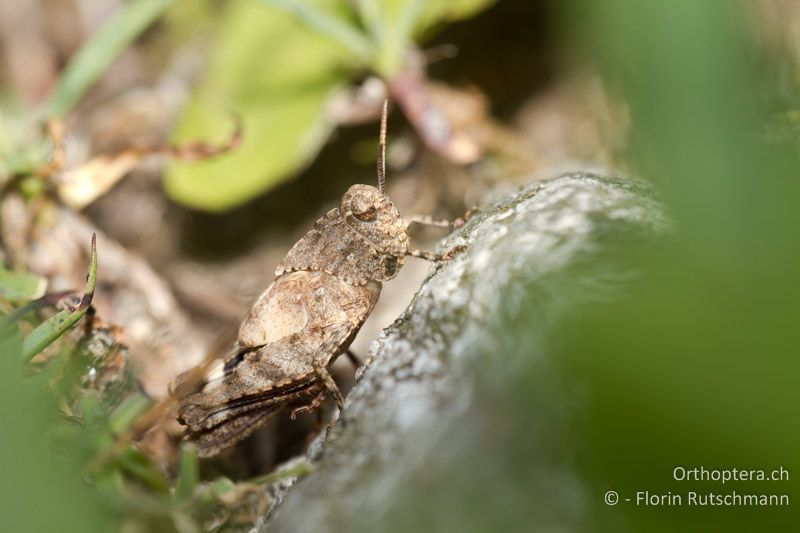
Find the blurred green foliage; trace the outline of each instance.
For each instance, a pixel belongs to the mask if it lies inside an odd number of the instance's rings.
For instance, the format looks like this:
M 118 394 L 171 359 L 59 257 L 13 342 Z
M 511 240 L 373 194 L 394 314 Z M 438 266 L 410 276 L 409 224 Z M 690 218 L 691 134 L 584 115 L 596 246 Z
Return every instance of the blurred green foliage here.
M 763 82 L 755 63 L 763 52 L 755 48 L 745 5 L 718 0 L 659 3 L 616 0 L 592 8 L 593 36 L 609 74 L 618 80 L 631 109 L 637 156 L 644 174 L 655 180 L 673 212 L 676 230 L 667 247 L 653 256 L 645 279 L 647 292 L 634 300 L 588 314 L 570 325 L 582 334 L 570 336 L 564 354 L 591 391 L 586 413 L 586 461 L 595 477 L 598 503 L 604 486 L 629 495 L 637 490 L 666 491 L 707 490 L 798 494 L 800 377 L 798 313 L 800 258 L 800 210 L 796 209 L 800 191 L 800 164 L 794 143 L 768 142 L 763 133 L 769 117 L 763 98 L 779 89 Z M 614 524 L 622 518 L 632 531 L 716 530 L 781 530 L 799 522 L 796 508 L 643 509 L 624 504 L 604 510 L 606 530 L 620 531 Z M 692 486 L 670 480 L 673 467 L 680 465 L 720 468 L 788 468 L 791 481 Z
M 197 163 L 172 162 L 165 179 L 166 192 L 172 197 L 186 204 L 212 210 L 227 208 L 251 198 L 286 177 L 300 165 L 309 162 L 333 128 L 325 119 L 324 106 L 332 90 L 345 81 L 342 64 L 346 55 L 326 40 L 298 29 L 289 17 L 271 10 L 253 0 L 237 0 L 228 4 L 217 28 L 217 38 L 204 79 L 182 116 L 175 133 L 178 142 L 201 138 L 221 140 L 229 137 L 232 129 L 231 112 L 237 113 L 243 122 L 243 141 L 238 149 L 208 161 Z
M 125 439 L 137 419 L 153 402 L 135 388 L 135 383 L 117 375 L 114 387 L 94 387 L 92 375 L 110 370 L 93 366 L 102 363 L 102 355 L 90 354 L 84 342 L 65 335 L 87 314 L 98 279 L 98 262 L 94 239 L 85 290 L 80 302 L 45 319 L 41 312 L 66 294 L 47 295 L 34 300 L 44 283 L 37 276 L 0 270 L 0 305 L 6 316 L 0 316 L 0 417 L 4 436 L 0 443 L 0 471 L 4 474 L 0 489 L 0 531 L 175 531 L 184 533 L 224 529 L 232 522 L 252 523 L 256 503 L 260 510 L 269 499 L 266 486 L 285 477 L 303 475 L 307 470 L 304 464 L 296 464 L 262 478 L 236 483 L 224 477 L 200 483 L 198 458 L 189 446 L 181 450 L 175 479 L 169 479 L 148 457 Z M 19 331 L 32 328 L 23 340 Z
M 16 324 L 3 321 L 0 325 L 0 418 L 3 424 L 3 438 L 0 442 L 0 470 L 4 474 L 0 486 L 0 530 L 22 532 L 57 531 L 71 532 L 130 531 L 177 531 L 185 533 L 209 530 L 209 523 L 216 530 L 224 529 L 242 506 L 248 506 L 252 500 L 239 501 L 249 494 L 265 494 L 264 484 L 289 476 L 302 475 L 305 470 L 299 465 L 266 479 L 235 483 L 224 477 L 200 484 L 198 459 L 190 448 L 182 448 L 175 480 L 168 480 L 149 458 L 131 445 L 111 454 L 118 440 L 151 402 L 140 393 L 135 392 L 119 405 L 112 406 L 96 391 L 83 387 L 88 358 L 80 350 L 68 343 L 35 372 L 24 366 L 22 341 Z
M 413 0 L 362 0 L 355 3 L 338 0 L 234 0 L 227 2 L 218 24 L 210 59 L 204 78 L 184 112 L 175 131 L 175 138 L 179 143 L 200 138 L 223 141 L 231 135 L 231 112 L 240 116 L 244 123 L 242 144 L 239 148 L 208 161 L 187 163 L 172 162 L 167 172 L 165 184 L 167 194 L 183 204 L 210 211 L 220 211 L 239 205 L 290 177 L 315 156 L 334 128 L 324 109 L 334 91 L 365 71 L 372 71 L 387 79 L 401 69 L 415 40 L 443 22 L 468 17 L 489 4 L 491 0 L 439 0 L 432 2 Z
M 132 42 L 173 4 L 176 0 L 133 0 L 128 2 L 76 53 L 59 77 L 58 83 L 43 107 L 43 113 L 47 116 L 63 116 L 75 105 L 80 98 L 101 76 L 111 64 Z
M 797 504 L 800 469 L 800 328 L 800 246 L 800 162 L 796 147 L 798 132 L 785 142 L 764 136 L 770 115 L 767 105 L 777 88 L 760 76 L 756 63 L 764 57 L 748 27 L 749 5 L 722 0 L 657 2 L 614 0 L 600 3 L 572 2 L 562 15 L 579 42 L 601 64 L 608 82 L 630 103 L 634 144 L 629 155 L 641 175 L 655 182 L 671 212 L 675 227 L 667 238 L 616 232 L 592 237 L 598 244 L 566 271 L 509 289 L 517 296 L 524 291 L 528 302 L 519 310 L 494 318 L 499 339 L 477 360 L 494 361 L 502 354 L 503 370 L 494 373 L 478 370 L 480 408 L 465 415 L 482 430 L 457 429 L 449 436 L 443 462 L 431 461 L 380 525 L 387 531 L 604 531 L 614 532 L 731 531 L 794 531 L 800 521 Z M 689 507 L 687 492 L 789 495 L 789 507 Z M 678 481 L 672 471 L 679 468 L 788 470 L 788 481 Z M 635 503 L 638 491 L 683 495 L 683 507 L 646 507 Z M 606 505 L 603 495 L 611 489 L 620 495 L 617 505 Z
M 3 426 L 3 436 L 0 446 L 0 470 L 3 474 L 3 481 L 0 485 L 0 501 L 2 505 L 0 516 L 0 528 L 4 531 L 48 531 L 81 532 L 102 530 L 105 509 L 78 477 L 75 454 L 65 450 L 53 454 L 54 430 L 66 423 L 57 411 L 55 398 L 45 391 L 45 376 L 23 381 L 22 344 L 15 325 L 3 324 L 0 328 L 0 409 Z
M 26 174 L 44 163 L 49 156 L 50 151 L 40 132 L 30 124 L 30 120 L 26 113 L 10 109 L 14 104 L 4 99 L 0 104 L 0 190 L 11 180 L 13 175 Z
M 469 17 L 494 0 L 438 0 L 431 2 L 416 0 L 361 0 L 354 4 L 343 0 L 233 0 L 215 8 L 210 0 L 193 4 L 171 0 L 132 0 L 120 8 L 69 60 L 49 97 L 36 112 L 26 111 L 21 119 L 9 120 L 10 103 L 5 101 L 0 118 L 0 185 L 4 185 L 12 177 L 33 176 L 50 162 L 53 147 L 37 123 L 43 119 L 66 116 L 120 54 L 166 13 L 174 35 L 188 37 L 204 22 L 213 27 L 214 37 L 208 65 L 203 79 L 184 111 L 173 135 L 177 141 L 193 142 L 199 139 L 228 140 L 233 127 L 231 113 L 240 117 L 244 124 L 244 141 L 238 149 L 204 162 L 172 163 L 165 177 L 165 189 L 172 198 L 186 205 L 210 211 L 221 211 L 241 204 L 293 175 L 313 159 L 334 128 L 324 109 L 335 90 L 368 70 L 388 79 L 402 67 L 413 44 L 446 22 Z
M 39 297 L 43 294 L 47 284 L 43 278 L 26 272 L 19 272 L 9 271 L 0 265 L 0 295 L 9 301 L 32 300 Z
M 123 51 L 127 48 L 173 4 L 176 0 L 131 0 L 119 8 L 111 17 L 70 59 L 49 96 L 37 110 L 23 108 L 12 94 L 0 94 L 0 183 L 0 190 L 14 177 L 20 178 L 19 187 L 25 194 L 40 195 L 46 188 L 36 171 L 51 162 L 53 148 L 51 140 L 47 138 L 41 124 L 43 120 L 65 117 Z
M 45 285 L 38 277 L 29 274 L 0 271 L 0 294 L 9 300 L 29 303 L 0 319 L 0 406 L 4 437 L 0 446 L 0 468 L 5 480 L 0 486 L 0 500 L 4 506 L 0 518 L 0 531 L 101 531 L 111 516 L 109 510 L 81 479 L 79 472 L 85 460 L 107 443 L 108 437 L 99 432 L 88 431 L 90 406 L 95 405 L 94 412 L 107 418 L 108 414 L 94 395 L 81 396 L 75 411 L 68 405 L 74 400 L 86 362 L 72 356 L 73 350 L 66 344 L 53 353 L 33 372 L 26 366 L 29 361 L 61 337 L 85 315 L 91 302 L 97 276 L 97 257 L 93 238 L 91 263 L 87 275 L 86 291 L 82 300 L 75 308 L 62 311 L 38 323 L 22 340 L 17 321 L 32 312 L 47 306 L 46 297 L 38 300 Z M 65 417 L 64 409 L 72 411 L 72 417 Z

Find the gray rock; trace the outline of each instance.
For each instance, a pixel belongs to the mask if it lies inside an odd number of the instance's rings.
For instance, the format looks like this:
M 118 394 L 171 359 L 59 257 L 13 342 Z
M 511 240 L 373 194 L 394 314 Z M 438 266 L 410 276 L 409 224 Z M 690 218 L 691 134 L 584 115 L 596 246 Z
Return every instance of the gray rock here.
M 442 250 L 464 243 L 468 248 L 449 262 L 436 265 L 407 310 L 374 344 L 339 421 L 313 444 L 308 453 L 314 470 L 280 495 L 263 527 L 263 531 L 522 530 L 536 525 L 554 530 L 571 529 L 591 518 L 585 483 L 562 453 L 568 440 L 570 406 L 581 400 L 581 390 L 572 390 L 553 354 L 567 317 L 576 307 L 603 303 L 635 287 L 636 267 L 625 251 L 652 240 L 668 226 L 662 208 L 647 185 L 580 173 L 529 186 L 508 200 L 483 210 L 441 244 Z

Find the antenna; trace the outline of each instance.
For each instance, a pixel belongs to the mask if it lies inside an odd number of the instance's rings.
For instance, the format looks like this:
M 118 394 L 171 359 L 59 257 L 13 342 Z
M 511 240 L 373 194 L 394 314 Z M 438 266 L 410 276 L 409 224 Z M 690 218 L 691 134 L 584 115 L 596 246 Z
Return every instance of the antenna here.
M 388 109 L 388 98 L 384 100 L 381 118 L 379 140 L 377 162 L 377 169 L 379 190 L 383 196 L 385 193 L 385 162 L 386 140 L 387 121 Z

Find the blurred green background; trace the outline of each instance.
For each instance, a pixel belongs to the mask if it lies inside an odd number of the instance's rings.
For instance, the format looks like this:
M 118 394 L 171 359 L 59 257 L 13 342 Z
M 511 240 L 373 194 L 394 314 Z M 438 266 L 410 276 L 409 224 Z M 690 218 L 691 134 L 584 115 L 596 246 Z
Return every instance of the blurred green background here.
M 800 10 L 790 2 L 673 1 L 539 2 L 500 0 L 492 6 L 474 1 L 452 16 L 441 10 L 398 32 L 401 42 L 438 43 L 434 28 L 462 48 L 459 60 L 430 69 L 446 79 L 479 83 L 497 64 L 497 79 L 483 87 L 500 122 L 560 72 L 581 64 L 597 70 L 629 122 L 619 168 L 653 182 L 671 211 L 674 229 L 668 239 L 595 258 L 585 269 L 567 273 L 561 284 L 576 303 L 558 314 L 547 332 L 548 360 L 545 366 L 525 358 L 543 339 L 531 337 L 526 325 L 539 319 L 540 294 L 531 289 L 529 311 L 498 319 L 498 327 L 521 371 L 501 387 L 487 377 L 487 411 L 497 413 L 496 434 L 476 436 L 462 453 L 475 470 L 447 472 L 419 497 L 398 502 L 398 513 L 386 527 L 457 531 L 791 531 L 798 524 L 796 475 L 800 474 L 800 305 L 800 154 L 798 34 L 778 32 L 782 18 L 800 25 Z M 329 91 L 371 72 L 389 78 L 395 71 L 391 38 L 379 33 L 403 24 L 404 2 L 390 2 L 391 16 L 371 26 L 355 18 L 345 2 L 323 4 L 340 22 L 383 44 L 360 57 L 359 46 L 331 46 L 330 35 L 295 32 L 286 15 L 254 0 L 241 0 L 217 19 L 202 13 L 215 3 L 140 2 L 142 29 L 166 11 L 181 31 L 168 31 L 163 20 L 139 37 L 167 50 L 177 49 L 196 23 L 222 32 L 222 43 L 207 53 L 209 68 L 177 120 L 174 138 L 224 140 L 231 132 L 230 110 L 243 114 L 246 140 L 241 152 L 193 167 L 181 162 L 167 170 L 166 189 L 178 202 L 215 211 L 253 200 L 269 206 L 269 189 L 311 164 L 298 188 L 325 172 L 311 162 L 327 140 L 336 126 L 320 116 Z M 131 510 L 81 483 L 84 452 L 63 441 L 54 449 L 57 401 L 41 379 L 22 379 L 20 335 L 8 329 L 0 339 L 2 412 L 0 526 L 3 531 L 107 531 Z M 789 508 L 643 508 L 624 502 L 608 507 L 602 499 L 608 489 L 630 498 L 638 491 L 683 493 L 702 490 L 789 494 Z M 790 481 L 707 483 L 673 481 L 672 470 L 677 467 L 787 469 Z M 582 301 L 583 279 L 632 268 L 640 270 L 638 292 Z M 568 488 L 549 486 L 547 471 L 566 464 L 588 488 L 579 508 L 566 507 Z M 6 88 L 7 115 L 36 114 L 36 106 L 25 107 Z M 10 163 L 15 143 L 5 143 L 5 168 L 24 174 L 25 163 Z M 340 133 L 347 142 L 375 135 L 371 128 Z M 493 34 L 532 31 L 538 36 L 494 41 Z M 471 63 L 469 53 L 478 47 L 486 51 Z M 317 50 L 294 57 L 295 46 Z M 514 28 L 496 27 L 514 17 Z M 276 167 L 265 174 L 263 160 Z M 459 64 L 471 67 L 454 76 Z M 280 60 L 272 71 L 264 65 Z

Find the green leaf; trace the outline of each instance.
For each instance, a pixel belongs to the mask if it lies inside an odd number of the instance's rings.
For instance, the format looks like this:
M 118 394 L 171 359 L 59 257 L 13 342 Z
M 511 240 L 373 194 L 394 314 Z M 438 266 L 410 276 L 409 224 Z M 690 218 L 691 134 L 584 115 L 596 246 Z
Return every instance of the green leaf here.
M 229 137 L 232 127 L 230 113 L 236 112 L 243 120 L 243 138 L 240 148 L 206 161 L 194 163 L 172 162 L 167 171 L 165 186 L 167 193 L 178 202 L 209 211 L 221 211 L 245 202 L 287 179 L 313 158 L 334 127 L 325 117 L 324 107 L 333 90 L 348 80 L 349 72 L 345 65 L 348 57 L 345 50 L 331 45 L 328 38 L 304 30 L 288 15 L 254 1 L 234 0 L 229 3 L 221 21 L 206 76 L 180 119 L 174 136 L 178 142 L 202 139 L 221 141 Z M 333 0 L 318 0 L 314 5 L 331 9 L 341 4 Z
M 96 282 L 97 261 L 96 244 L 96 235 L 92 234 L 91 260 L 84 293 L 80 303 L 75 309 L 61 311 L 35 328 L 23 341 L 23 360 L 28 361 L 52 343 L 82 318 L 86 313 L 93 298 Z
M 175 0 L 133 0 L 124 4 L 123 8 L 118 12 L 95 34 L 80 49 L 71 59 L 61 76 L 53 92 L 45 103 L 44 112 L 45 116 L 60 116 L 68 112 L 87 90 L 103 73 L 110 65 L 134 40 L 173 4 Z
M 43 295 L 47 284 L 46 280 L 38 276 L 28 273 L 12 272 L 0 267 L 0 295 L 11 301 L 24 301 L 33 300 Z

